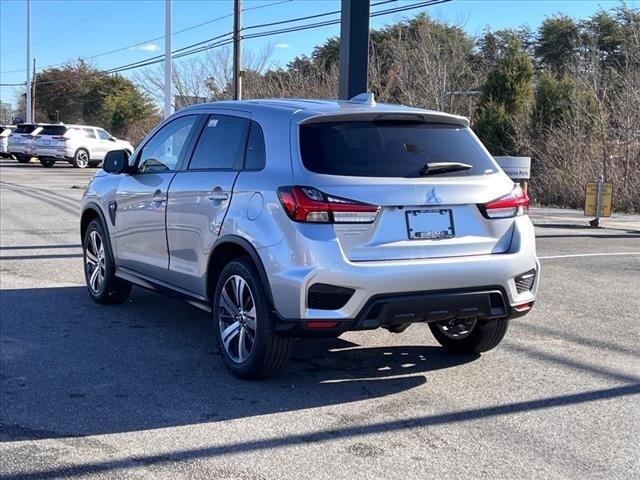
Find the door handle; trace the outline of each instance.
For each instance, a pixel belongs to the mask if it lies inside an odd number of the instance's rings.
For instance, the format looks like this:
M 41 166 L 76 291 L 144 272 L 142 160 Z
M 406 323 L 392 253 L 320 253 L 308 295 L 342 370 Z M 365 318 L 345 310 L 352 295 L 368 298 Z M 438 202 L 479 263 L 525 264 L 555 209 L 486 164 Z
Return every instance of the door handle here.
M 210 194 L 209 193 L 208 199 L 212 201 L 219 202 L 223 201 L 228 200 L 229 196 L 228 193 L 224 192 L 221 187 L 215 187 Z
M 152 202 L 156 204 L 160 204 L 166 202 L 167 198 L 163 193 L 161 190 L 156 190 Z

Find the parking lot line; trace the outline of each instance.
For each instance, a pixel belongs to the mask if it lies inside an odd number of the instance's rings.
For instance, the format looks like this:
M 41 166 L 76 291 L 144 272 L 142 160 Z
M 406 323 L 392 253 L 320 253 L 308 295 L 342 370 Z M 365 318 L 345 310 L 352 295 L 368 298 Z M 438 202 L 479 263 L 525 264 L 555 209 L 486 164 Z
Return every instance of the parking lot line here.
M 555 259 L 566 258 L 585 257 L 608 256 L 613 256 L 636 255 L 640 255 L 640 252 L 611 252 L 613 253 L 605 252 L 600 253 L 596 253 L 574 254 L 558 255 L 546 256 L 540 256 L 539 258 L 540 260 Z

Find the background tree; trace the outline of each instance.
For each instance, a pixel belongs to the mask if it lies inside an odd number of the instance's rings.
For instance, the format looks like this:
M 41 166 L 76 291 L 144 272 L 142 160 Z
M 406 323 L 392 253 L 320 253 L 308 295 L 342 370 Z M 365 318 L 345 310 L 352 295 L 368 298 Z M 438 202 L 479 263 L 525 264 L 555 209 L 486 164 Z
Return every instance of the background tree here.
M 151 101 L 138 90 L 133 82 L 119 75 L 107 75 L 91 67 L 82 60 L 59 68 L 51 68 L 36 74 L 36 120 L 52 122 L 59 120 L 65 123 L 83 123 L 102 127 L 117 135 L 122 135 L 130 124 L 150 116 L 155 110 Z

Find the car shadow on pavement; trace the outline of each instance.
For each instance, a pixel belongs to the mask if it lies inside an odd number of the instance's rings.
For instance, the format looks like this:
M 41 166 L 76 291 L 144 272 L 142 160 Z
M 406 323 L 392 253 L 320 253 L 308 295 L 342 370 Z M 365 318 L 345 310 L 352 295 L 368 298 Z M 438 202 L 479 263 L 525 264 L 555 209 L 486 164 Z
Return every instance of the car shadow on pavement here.
M 131 300 L 120 306 L 101 306 L 93 303 L 83 287 L 0 290 L 0 359 L 1 363 L 0 408 L 0 441 L 66 437 L 133 431 L 216 421 L 339 404 L 389 395 L 411 389 L 425 383 L 428 372 L 451 367 L 472 361 L 478 356 L 449 356 L 437 347 L 419 345 L 363 348 L 342 339 L 317 339 L 297 342 L 289 364 L 279 377 L 253 383 L 236 379 L 226 371 L 213 340 L 212 322 L 209 315 L 186 304 L 135 288 Z

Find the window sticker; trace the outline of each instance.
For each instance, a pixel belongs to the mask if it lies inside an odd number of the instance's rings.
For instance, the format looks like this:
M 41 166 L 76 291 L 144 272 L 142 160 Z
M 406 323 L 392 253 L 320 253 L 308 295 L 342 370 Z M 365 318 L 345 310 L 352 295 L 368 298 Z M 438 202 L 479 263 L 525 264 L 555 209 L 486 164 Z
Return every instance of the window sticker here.
M 208 123 L 208 127 L 216 127 L 218 123 L 219 120 L 217 119 L 210 119 Z

